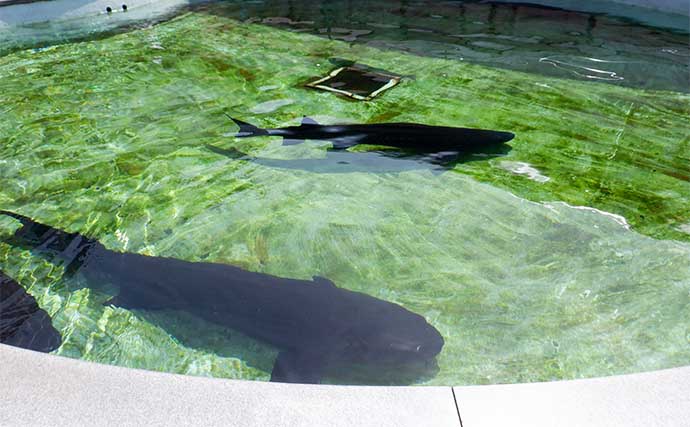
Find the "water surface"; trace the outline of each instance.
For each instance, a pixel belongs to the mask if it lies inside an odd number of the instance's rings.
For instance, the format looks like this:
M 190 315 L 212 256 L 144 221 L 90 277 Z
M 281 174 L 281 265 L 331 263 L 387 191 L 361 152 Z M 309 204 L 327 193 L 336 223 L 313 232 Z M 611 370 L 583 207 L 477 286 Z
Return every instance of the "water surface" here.
M 686 125 L 690 113 L 687 85 L 683 87 L 675 55 L 651 68 L 651 57 L 666 58 L 661 45 L 682 53 L 675 34 L 625 23 L 624 30 L 650 35 L 648 52 L 628 45 L 612 58 L 600 19 L 592 30 L 605 47 L 598 53 L 545 43 L 556 36 L 548 31 L 549 13 L 521 28 L 518 17 L 537 13 L 522 7 L 497 7 L 494 28 L 503 28 L 512 12 L 516 28 L 540 29 L 533 42 L 498 37 L 503 32 L 479 29 L 488 25 L 491 4 L 464 4 L 466 22 L 446 10 L 459 11 L 460 4 L 420 4 L 385 22 L 400 27 L 412 10 L 427 12 L 404 29 L 368 27 L 372 32 L 348 41 L 325 29 L 314 10 L 294 3 L 293 13 L 243 6 L 246 14 L 238 17 L 235 4 L 204 5 L 163 24 L 37 50 L 19 49 L 0 57 L 0 206 L 102 241 L 111 250 L 230 264 L 279 276 L 307 279 L 318 274 L 343 287 L 396 303 L 425 317 L 446 338 L 437 373 L 401 379 L 394 375 L 378 382 L 391 384 L 484 384 L 576 378 L 638 372 L 687 364 L 690 359 L 690 137 Z M 79 275 L 65 275 L 61 266 L 6 243 L 0 243 L 1 268 L 31 293 L 64 337 L 56 354 L 118 365 L 205 376 L 268 380 L 277 349 L 183 312 L 128 310 L 102 304 L 114 294 L 105 284 L 86 283 Z M 236 129 L 222 113 L 227 113 L 262 127 L 296 125 L 304 114 L 324 123 L 416 122 L 436 125 L 465 126 L 516 132 L 510 152 L 484 153 L 440 171 L 408 164 L 399 169 L 374 165 L 335 171 L 304 166 L 309 160 L 328 159 L 328 142 L 282 147 L 280 138 L 236 139 L 230 136 Z M 348 59 L 406 76 L 399 85 L 372 102 L 357 102 L 302 87 L 305 82 L 334 68 L 333 58 Z M 645 55 L 644 67 L 625 68 L 614 72 L 626 79 L 605 81 L 579 76 L 537 58 L 564 54 L 627 62 L 633 55 Z M 473 46 L 472 52 L 490 52 L 486 63 L 468 54 L 444 56 L 426 49 L 432 41 L 440 46 Z M 360 23 L 381 23 L 374 12 L 355 7 L 341 27 L 363 31 Z M 206 147 L 234 148 L 266 162 L 228 158 Z M 563 35 L 564 40 L 596 40 L 587 36 L 587 19 L 572 19 L 582 35 Z M 367 376 L 348 373 L 325 381 L 335 383 L 367 383 Z M 0 218 L 1 235 L 9 236 L 16 223 Z M 271 15 L 314 24 L 263 21 Z M 404 48 L 422 39 L 425 53 Z M 298 161 L 301 167 L 280 167 L 279 161 Z

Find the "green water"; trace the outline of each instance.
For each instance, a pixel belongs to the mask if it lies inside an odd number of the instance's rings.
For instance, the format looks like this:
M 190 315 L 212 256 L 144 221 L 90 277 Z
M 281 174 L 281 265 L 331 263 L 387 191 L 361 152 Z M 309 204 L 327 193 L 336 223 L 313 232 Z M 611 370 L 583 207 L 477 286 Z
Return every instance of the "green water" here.
M 295 278 L 327 277 L 340 286 L 394 302 L 424 316 L 446 338 L 437 373 L 411 382 L 452 385 L 535 381 L 600 376 L 688 365 L 690 353 L 690 96 L 683 91 L 655 90 L 553 77 L 413 54 L 262 25 L 200 10 L 155 26 L 95 40 L 16 51 L 0 58 L 0 208 L 27 214 L 44 223 L 97 238 L 110 249 L 199 261 L 228 263 L 254 271 Z M 112 290 L 63 275 L 63 269 L 27 252 L 0 242 L 1 268 L 24 286 L 51 315 L 64 340 L 55 354 L 117 365 L 197 375 L 268 380 L 276 350 L 257 341 L 183 313 L 134 311 L 103 306 Z M 278 138 L 235 139 L 224 111 L 265 128 L 296 124 L 304 114 L 324 122 L 410 122 L 507 130 L 517 133 L 507 156 L 477 157 L 439 175 L 423 169 L 389 173 L 317 173 L 306 170 L 275 168 L 220 156 L 204 146 L 232 147 L 269 159 L 322 158 L 329 143 L 311 141 L 284 148 Z M 411 77 L 373 102 L 357 102 L 301 87 L 303 83 L 330 70 L 332 57 L 351 59 Z M 7 236 L 18 224 L 3 217 L 0 231 Z

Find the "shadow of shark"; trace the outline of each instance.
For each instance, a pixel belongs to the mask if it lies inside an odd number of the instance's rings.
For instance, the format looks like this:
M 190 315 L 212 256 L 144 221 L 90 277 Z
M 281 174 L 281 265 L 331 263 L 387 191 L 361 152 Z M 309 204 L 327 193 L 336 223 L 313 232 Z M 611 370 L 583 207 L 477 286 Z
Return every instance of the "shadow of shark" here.
M 509 132 L 466 128 L 427 125 L 411 123 L 352 124 L 332 125 L 322 125 L 307 117 L 303 118 L 301 125 L 279 128 L 263 129 L 231 117 L 225 114 L 241 128 L 234 136 L 240 138 L 263 136 L 279 136 L 283 138 L 283 145 L 293 145 L 301 143 L 305 140 L 326 140 L 332 143 L 335 150 L 346 149 L 359 144 L 386 146 L 423 153 L 454 152 L 471 152 L 480 151 L 488 146 L 503 144 L 513 139 L 515 135 Z
M 353 152 L 342 150 L 326 150 L 324 158 L 279 159 L 251 156 L 232 147 L 225 149 L 210 145 L 205 145 L 209 150 L 232 159 L 248 161 L 265 166 L 273 168 L 301 170 L 322 174 L 334 174 L 359 172 L 374 173 L 395 173 L 416 170 L 428 170 L 435 174 L 439 174 L 452 168 L 457 163 L 458 155 L 439 156 L 406 154 L 396 152 L 377 151 Z
M 62 340 L 60 333 L 53 326 L 49 314 L 38 306 L 34 298 L 29 294 L 14 280 L 0 270 L 0 343 L 36 351 L 49 352 L 58 348 Z
M 81 274 L 86 280 L 118 286 L 119 294 L 103 303 L 128 309 L 158 310 L 165 309 L 183 310 L 210 322 L 231 328 L 280 349 L 272 370 L 271 381 L 302 383 L 319 383 L 328 370 L 357 365 L 384 366 L 401 366 L 435 362 L 435 357 L 442 349 L 444 341 L 440 333 L 421 316 L 398 305 L 361 293 L 339 288 L 326 278 L 314 277 L 312 281 L 283 278 L 244 270 L 230 265 L 187 261 L 176 259 L 110 251 L 97 241 L 76 233 L 70 233 L 37 222 L 25 216 L 7 211 L 0 212 L 21 221 L 22 225 L 15 233 L 10 243 L 38 252 L 50 254 L 64 264 L 66 274 Z

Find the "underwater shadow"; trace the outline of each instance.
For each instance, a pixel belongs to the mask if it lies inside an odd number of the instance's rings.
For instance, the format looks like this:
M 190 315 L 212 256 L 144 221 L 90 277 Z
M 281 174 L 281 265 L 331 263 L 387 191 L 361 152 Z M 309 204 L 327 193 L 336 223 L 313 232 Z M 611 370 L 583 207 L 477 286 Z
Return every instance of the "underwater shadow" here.
M 228 148 L 220 148 L 216 146 L 206 145 L 209 150 L 234 160 L 246 161 L 271 168 L 298 170 L 321 174 L 338 174 L 362 172 L 375 174 L 390 173 L 399 173 L 409 171 L 427 170 L 436 175 L 452 169 L 458 164 L 484 160 L 507 155 L 513 148 L 506 144 L 499 144 L 484 147 L 480 152 L 456 152 L 424 153 L 417 151 L 386 150 L 364 151 L 327 150 L 324 158 L 280 159 L 251 156 L 232 147 Z

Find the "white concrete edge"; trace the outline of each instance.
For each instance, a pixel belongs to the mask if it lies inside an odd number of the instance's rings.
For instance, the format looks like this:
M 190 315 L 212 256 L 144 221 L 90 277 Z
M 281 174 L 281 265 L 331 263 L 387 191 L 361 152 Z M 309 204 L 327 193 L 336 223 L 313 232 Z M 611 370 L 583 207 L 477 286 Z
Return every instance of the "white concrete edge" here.
M 510 426 L 508 425 L 537 427 L 546 426 L 628 427 L 675 427 L 690 426 L 690 366 L 643 373 L 579 380 L 508 385 L 453 387 L 464 427 Z
M 0 345 L 0 425 L 63 426 L 88 426 L 111 425 L 125 426 L 216 425 L 252 427 L 259 426 L 373 426 L 382 427 L 457 426 L 468 427 L 501 426 L 602 426 L 611 427 L 690 426 L 690 366 L 645 373 L 591 379 L 524 384 L 452 387 L 398 387 L 301 385 L 204 378 L 130 369 L 81 361 Z
M 0 426 L 239 426 L 243 427 L 276 426 L 327 426 L 418 427 L 422 426 L 459 427 L 460 423 L 451 387 L 383 387 L 304 385 L 216 379 L 169 374 L 97 364 L 0 345 Z

